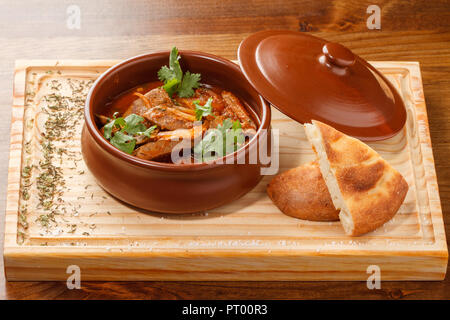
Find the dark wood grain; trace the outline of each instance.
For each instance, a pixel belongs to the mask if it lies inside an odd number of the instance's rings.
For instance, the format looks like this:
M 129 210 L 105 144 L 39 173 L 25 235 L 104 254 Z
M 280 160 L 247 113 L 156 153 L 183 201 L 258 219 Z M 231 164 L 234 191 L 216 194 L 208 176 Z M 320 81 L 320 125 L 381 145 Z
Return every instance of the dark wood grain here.
M 105 1 L 80 0 L 76 1 L 16 1 L 0 0 L 0 231 L 1 245 L 3 240 L 4 211 L 9 141 L 10 113 L 14 59 L 119 59 L 158 49 L 169 49 L 173 44 L 183 49 L 194 49 L 218 54 L 234 60 L 239 43 L 247 34 L 264 29 L 285 29 L 307 31 L 324 38 L 342 43 L 367 60 L 407 60 L 420 61 L 426 101 L 447 237 L 450 236 L 450 83 L 450 1 L 328 1 L 322 0 L 286 1 L 241 1 L 237 0 L 211 1 L 194 0 L 188 1 Z M 0 298 L 19 299 L 259 299 L 441 299 L 450 299 L 450 284 L 449 275 L 443 282 L 382 282 L 382 290 L 368 290 L 364 282 L 94 282 L 82 282 L 82 290 L 68 290 L 63 282 L 33 282 L 9 283 L 5 281 L 2 260 L 0 260 Z M 382 9 L 381 30 L 366 30 L 366 9 L 369 4 L 378 4 Z M 81 9 L 81 30 L 66 29 L 66 9 L 69 4 L 78 4 Z

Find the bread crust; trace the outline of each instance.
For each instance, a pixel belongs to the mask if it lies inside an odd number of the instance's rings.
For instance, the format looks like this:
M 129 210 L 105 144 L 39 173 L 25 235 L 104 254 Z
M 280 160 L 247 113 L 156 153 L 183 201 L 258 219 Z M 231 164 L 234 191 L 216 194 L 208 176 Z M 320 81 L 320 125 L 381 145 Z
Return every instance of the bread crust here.
M 321 132 L 329 163 L 336 179 L 344 201 L 354 223 L 354 227 L 351 236 L 357 236 L 374 230 L 390 220 L 398 211 L 406 196 L 409 187 L 402 175 L 389 164 L 377 153 L 367 145 L 357 139 L 347 136 L 333 128 L 318 121 L 312 121 Z
M 297 218 L 314 221 L 334 221 L 339 220 L 339 211 L 334 208 L 331 197 L 324 181 L 317 162 L 311 162 L 299 167 L 288 170 L 274 177 L 267 186 L 267 193 L 276 206 L 285 214 Z

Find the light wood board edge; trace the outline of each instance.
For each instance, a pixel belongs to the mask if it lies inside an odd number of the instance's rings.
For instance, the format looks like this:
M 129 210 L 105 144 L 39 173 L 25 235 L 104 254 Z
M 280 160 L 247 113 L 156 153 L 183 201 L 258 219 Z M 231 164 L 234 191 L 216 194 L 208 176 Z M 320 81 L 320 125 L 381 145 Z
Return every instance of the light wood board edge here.
M 409 116 L 416 118 L 414 122 L 418 127 L 411 130 L 418 135 L 418 141 L 420 145 L 421 158 L 423 162 L 426 185 L 431 211 L 431 224 L 433 228 L 435 244 L 441 250 L 444 257 L 448 260 L 448 251 L 442 209 L 439 194 L 439 190 L 432 147 L 428 118 L 423 88 L 420 66 L 419 62 L 383 62 L 369 62 L 374 66 L 379 69 L 395 68 L 400 66 L 408 70 L 410 74 L 410 82 L 406 85 L 410 86 L 408 92 L 413 95 L 411 98 L 415 105 L 415 114 Z

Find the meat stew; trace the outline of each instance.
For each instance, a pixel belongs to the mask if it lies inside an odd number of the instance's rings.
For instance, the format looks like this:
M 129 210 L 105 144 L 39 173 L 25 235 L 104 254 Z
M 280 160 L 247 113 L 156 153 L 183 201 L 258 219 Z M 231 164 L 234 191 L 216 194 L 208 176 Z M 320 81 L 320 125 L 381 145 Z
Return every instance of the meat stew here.
M 122 93 L 105 106 L 96 117 L 97 124 L 104 137 L 117 148 L 141 159 L 161 162 L 184 163 L 201 162 L 213 160 L 235 151 L 245 145 L 251 137 L 256 134 L 257 126 L 257 119 L 254 113 L 250 113 L 245 104 L 233 93 L 218 87 L 200 83 L 200 75 L 187 72 L 183 75 L 178 63 L 178 52 L 175 47 L 171 53 L 169 68 L 165 66 L 158 72 L 158 76 L 161 81 L 154 81 L 143 84 Z M 173 155 L 179 153 L 179 148 L 185 153 L 189 150 L 189 156 L 184 155 L 175 159 Z

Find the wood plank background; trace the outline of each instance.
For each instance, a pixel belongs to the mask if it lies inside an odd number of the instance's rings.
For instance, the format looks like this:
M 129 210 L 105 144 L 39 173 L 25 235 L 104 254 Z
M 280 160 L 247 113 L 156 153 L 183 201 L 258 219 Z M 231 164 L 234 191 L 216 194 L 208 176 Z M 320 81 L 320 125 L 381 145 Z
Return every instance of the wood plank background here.
M 236 0 L 212 1 L 137 1 L 90 1 L 86 0 L 56 1 L 47 0 L 33 1 L 16 1 L 0 0 L 0 230 L 3 230 L 9 141 L 10 113 L 14 59 L 120 59 L 157 49 L 168 49 L 173 45 L 186 49 L 194 49 L 218 54 L 234 60 L 239 43 L 247 34 L 264 29 L 285 29 L 305 31 L 330 40 L 340 42 L 367 60 L 407 60 L 420 61 L 443 211 L 448 239 L 450 234 L 450 90 L 450 3 L 446 1 L 380 1 L 337 1 L 315 0 L 293 1 L 240 1 Z M 260 282 L 156 282 L 134 283 L 106 282 L 82 283 L 82 290 L 68 290 L 62 282 L 5 283 L 1 259 L 0 264 L 0 298 L 21 299 L 107 298 L 202 299 L 214 298 L 243 299 L 274 298 L 293 299 L 310 298 L 315 299 L 352 298 L 356 299 L 405 298 L 450 298 L 450 276 L 442 282 L 382 282 L 382 290 L 368 290 L 365 283 Z M 367 30 L 366 25 L 366 7 L 372 3 L 381 6 L 381 30 Z M 66 27 L 67 8 L 72 3 L 81 8 L 81 30 L 71 30 Z M 0 245 L 4 237 L 0 233 Z

